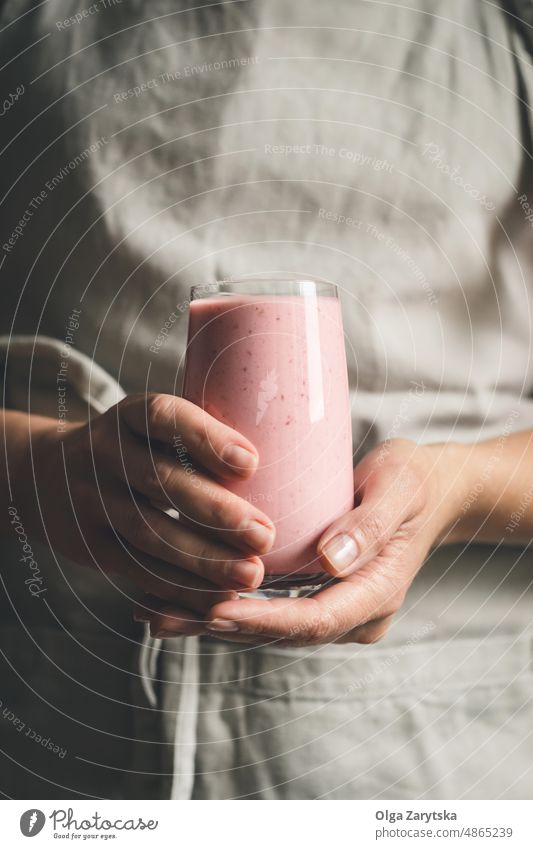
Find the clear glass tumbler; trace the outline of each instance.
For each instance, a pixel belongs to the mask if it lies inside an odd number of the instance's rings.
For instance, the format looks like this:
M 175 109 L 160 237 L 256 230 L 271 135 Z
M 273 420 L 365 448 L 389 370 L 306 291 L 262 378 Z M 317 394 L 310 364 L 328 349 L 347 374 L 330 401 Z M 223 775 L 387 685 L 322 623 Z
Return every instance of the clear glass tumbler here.
M 260 591 L 264 595 L 296 595 L 316 590 L 330 577 L 322 570 L 316 549 L 317 541 L 333 520 L 353 508 L 352 434 L 346 359 L 340 302 L 336 285 L 317 280 L 270 277 L 266 279 L 247 278 L 192 288 L 183 396 L 249 438 L 259 451 L 259 467 L 251 479 L 234 483 L 223 482 L 228 489 L 257 506 L 274 521 L 277 536 L 272 550 L 264 557 L 265 579 Z

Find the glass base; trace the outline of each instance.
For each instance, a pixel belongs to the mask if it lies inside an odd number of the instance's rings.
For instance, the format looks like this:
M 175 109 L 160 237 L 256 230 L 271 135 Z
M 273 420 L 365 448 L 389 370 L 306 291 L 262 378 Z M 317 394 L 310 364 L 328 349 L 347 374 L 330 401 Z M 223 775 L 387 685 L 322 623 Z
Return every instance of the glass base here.
M 249 592 L 238 592 L 239 596 L 243 598 L 271 599 L 276 598 L 295 598 L 308 596 L 323 589 L 326 585 L 334 580 L 331 576 L 324 572 L 308 575 L 303 576 L 299 579 L 293 576 L 282 576 L 276 575 L 266 576 L 265 580 L 261 586 L 257 589 Z

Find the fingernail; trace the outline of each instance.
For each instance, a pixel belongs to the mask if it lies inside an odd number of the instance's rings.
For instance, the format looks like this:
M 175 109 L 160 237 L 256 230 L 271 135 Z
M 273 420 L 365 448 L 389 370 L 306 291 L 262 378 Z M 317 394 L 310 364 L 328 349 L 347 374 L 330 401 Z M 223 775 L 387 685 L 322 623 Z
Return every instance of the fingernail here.
M 218 632 L 235 632 L 239 630 L 239 627 L 237 623 L 229 620 L 216 619 L 206 624 L 206 628 L 213 631 Z
M 255 469 L 257 462 L 257 457 L 251 452 L 241 446 L 235 445 L 229 445 L 224 448 L 221 456 L 224 462 L 242 472 L 247 472 Z
M 241 528 L 242 536 L 244 542 L 260 554 L 266 553 L 271 548 L 274 538 L 274 533 L 273 529 L 257 521 L 251 521 Z
M 333 538 L 324 545 L 322 549 L 322 553 L 327 559 L 335 572 L 340 575 L 353 565 L 359 553 L 359 547 L 351 535 L 345 533 L 341 533 Z
M 150 619 L 150 615 L 147 613 L 138 611 L 134 611 L 133 616 L 134 621 L 139 622 L 148 622 Z
M 180 633 L 165 630 L 161 630 L 151 635 L 158 639 L 171 638 L 175 638 L 184 635 Z
M 247 560 L 228 563 L 228 575 L 241 587 L 252 587 L 257 586 L 261 583 L 263 576 L 263 569 L 260 564 Z

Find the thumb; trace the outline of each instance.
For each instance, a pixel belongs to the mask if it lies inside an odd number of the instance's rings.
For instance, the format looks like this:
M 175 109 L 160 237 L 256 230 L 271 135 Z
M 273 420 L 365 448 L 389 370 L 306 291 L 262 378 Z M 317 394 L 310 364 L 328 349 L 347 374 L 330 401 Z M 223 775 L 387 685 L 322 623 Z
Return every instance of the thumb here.
M 334 522 L 322 536 L 318 544 L 317 549 L 323 568 L 333 577 L 346 577 L 364 566 L 376 557 L 402 524 L 416 512 L 416 492 L 406 492 L 405 481 L 396 471 L 382 469 L 374 475 L 362 493 L 362 500 L 356 508 Z

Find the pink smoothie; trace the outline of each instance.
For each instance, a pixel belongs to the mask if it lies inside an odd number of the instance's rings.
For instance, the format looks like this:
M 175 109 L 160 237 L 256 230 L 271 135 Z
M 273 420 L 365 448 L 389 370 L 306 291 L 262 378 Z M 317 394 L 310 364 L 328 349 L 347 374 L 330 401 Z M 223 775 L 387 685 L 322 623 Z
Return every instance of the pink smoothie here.
M 322 571 L 315 551 L 318 538 L 334 519 L 353 508 L 352 442 L 350 409 L 340 301 L 330 296 L 308 297 L 229 294 L 213 296 L 191 302 L 184 396 L 249 438 L 259 451 L 259 468 L 251 480 L 228 485 L 232 491 L 256 505 L 276 523 L 276 539 L 273 550 L 263 558 L 267 575 L 289 575 L 296 581 Z

